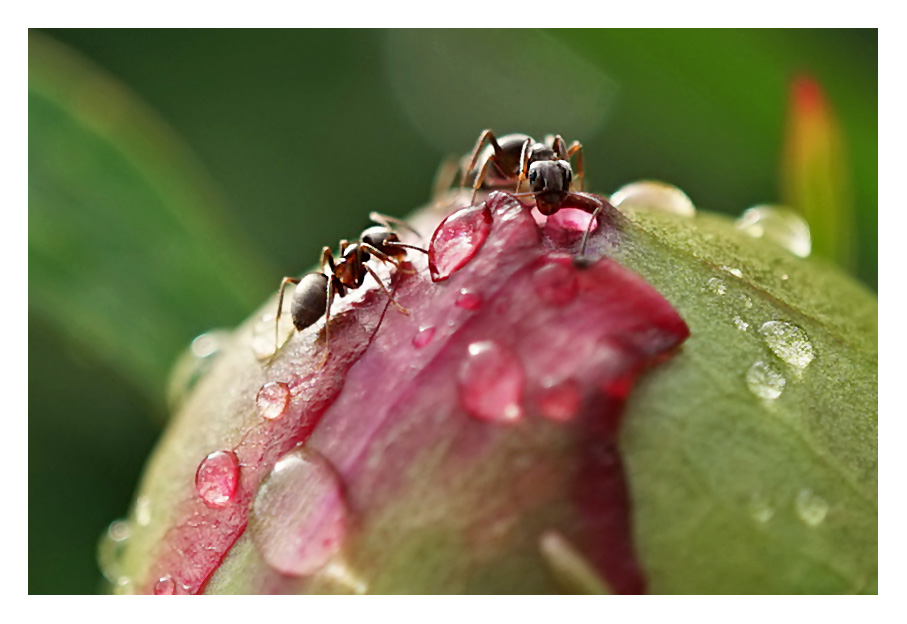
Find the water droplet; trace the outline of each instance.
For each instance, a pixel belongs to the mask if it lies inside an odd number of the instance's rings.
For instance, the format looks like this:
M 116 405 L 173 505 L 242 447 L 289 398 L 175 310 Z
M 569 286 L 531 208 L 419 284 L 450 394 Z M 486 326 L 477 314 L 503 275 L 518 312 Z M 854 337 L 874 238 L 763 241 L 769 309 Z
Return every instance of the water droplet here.
M 263 385 L 259 391 L 256 398 L 256 406 L 261 417 L 271 420 L 281 417 L 284 413 L 289 402 L 290 396 L 290 390 L 288 384 L 283 382 L 270 382 Z
M 430 343 L 436 331 L 434 327 L 429 326 L 427 327 L 420 327 L 419 331 L 414 335 L 412 342 L 413 346 L 420 349 Z
M 721 269 L 739 278 L 743 278 L 742 272 L 738 269 L 733 267 L 727 266 L 722 266 Z
M 592 214 L 579 209 L 565 207 L 560 209 L 555 213 L 547 217 L 546 223 L 563 230 L 584 233 L 589 228 L 589 224 L 592 219 Z M 596 231 L 595 226 L 590 231 Z
M 491 212 L 485 204 L 462 209 L 448 216 L 435 230 L 430 244 L 428 257 L 431 279 L 436 282 L 445 280 L 470 261 L 480 248 L 490 232 L 492 221 Z
M 746 381 L 749 388 L 752 393 L 761 398 L 770 400 L 778 398 L 781 394 L 784 388 L 786 381 L 784 377 L 775 367 L 768 363 L 762 361 L 758 361 L 750 367 L 746 374 Z
M 806 332 L 798 326 L 793 324 L 779 321 L 770 321 L 763 324 L 759 330 L 769 348 L 780 358 L 793 368 L 799 374 L 815 359 L 815 352 Z
M 829 510 L 829 505 L 825 500 L 808 489 L 803 489 L 799 493 L 795 501 L 795 506 L 797 514 L 802 521 L 808 525 L 815 527 L 824 521 Z
M 767 523 L 774 515 L 774 510 L 765 498 L 760 493 L 754 493 L 749 502 L 748 507 L 750 515 L 755 521 L 761 524 Z
M 662 212 L 687 217 L 694 217 L 696 210 L 694 204 L 684 192 L 675 186 L 663 182 L 650 180 L 644 180 L 631 183 L 622 187 L 611 196 L 610 201 L 616 207 L 630 208 L 642 211 Z
M 723 295 L 727 292 L 727 288 L 723 280 L 717 277 L 713 277 L 708 280 L 707 285 L 708 290 L 713 293 L 719 295 Z
M 217 508 L 226 506 L 233 500 L 238 483 L 239 475 L 239 464 L 236 455 L 231 451 L 221 451 L 212 452 L 200 463 L 196 475 L 196 490 L 199 496 L 208 507 Z
M 765 205 L 759 205 L 746 210 L 736 222 L 736 227 L 754 238 L 764 238 L 772 241 L 798 256 L 804 258 L 810 255 L 811 249 L 811 240 L 809 226 L 802 217 L 790 209 L 779 206 Z
M 169 575 L 161 578 L 157 581 L 153 589 L 154 595 L 175 595 L 176 585 L 173 579 Z
M 250 515 L 249 526 L 253 542 L 261 555 L 272 568 L 284 574 L 298 576 L 313 574 L 326 565 L 341 548 L 347 532 L 347 507 L 342 493 L 341 480 L 331 465 L 322 455 L 298 446 L 280 458 L 257 492 Z
M 99 540 L 97 552 L 97 561 L 103 575 L 110 583 L 115 583 L 122 575 L 122 568 L 121 559 L 131 532 L 129 524 L 124 520 L 116 520 L 110 524 Z
M 545 264 L 535 271 L 532 278 L 536 294 L 543 301 L 552 305 L 559 306 L 567 305 L 575 299 L 578 293 L 578 284 L 575 272 L 569 264 L 559 261 L 553 261 Z
M 460 292 L 455 303 L 457 307 L 473 311 L 479 309 L 483 303 L 483 299 L 481 295 L 473 291 L 463 288 Z
M 550 385 L 542 388 L 537 399 L 540 412 L 544 417 L 557 422 L 566 422 L 572 419 L 579 409 L 582 397 L 579 383 L 571 378 L 560 383 Z
M 189 347 L 178 359 L 171 372 L 167 382 L 167 399 L 172 412 L 177 411 L 195 386 L 206 373 L 210 370 L 222 349 L 229 336 L 228 332 L 221 330 L 216 330 L 200 335 L 193 340 Z
M 152 510 L 150 497 L 146 495 L 141 495 L 137 497 L 134 510 L 134 517 L 137 525 L 143 527 L 150 524 Z
M 738 316 L 734 316 L 733 321 L 738 330 L 744 331 L 748 330 L 749 324 L 740 317 Z
M 521 402 L 525 380 L 525 375 L 521 362 L 515 353 L 508 348 L 494 341 L 483 341 L 470 344 L 468 348 L 468 354 L 459 369 L 459 394 L 462 405 L 469 414 L 478 419 L 499 422 L 511 422 L 519 419 L 523 413 Z

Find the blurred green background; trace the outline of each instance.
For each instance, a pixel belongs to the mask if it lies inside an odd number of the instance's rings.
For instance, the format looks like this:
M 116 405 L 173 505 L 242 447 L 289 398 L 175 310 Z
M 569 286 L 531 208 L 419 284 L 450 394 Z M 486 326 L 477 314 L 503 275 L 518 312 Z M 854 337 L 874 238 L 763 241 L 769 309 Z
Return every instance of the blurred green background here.
M 51 30 L 31 33 L 29 56 L 29 593 L 94 593 L 101 585 L 95 557 L 97 540 L 110 521 L 126 513 L 144 461 L 162 427 L 167 411 L 165 387 L 168 369 L 195 336 L 212 328 L 234 326 L 276 289 L 282 276 L 302 273 L 317 260 L 321 246 L 358 235 L 372 210 L 401 216 L 428 201 L 434 174 L 443 157 L 468 152 L 482 127 L 541 136 L 552 131 L 583 142 L 589 189 L 606 194 L 635 179 L 656 178 L 678 185 L 700 208 L 737 215 L 752 204 L 778 201 L 791 80 L 805 72 L 821 84 L 840 124 L 846 177 L 840 186 L 841 202 L 851 210 L 858 254 L 852 272 L 870 288 L 877 289 L 878 45 L 876 30 L 675 30 L 465 31 Z

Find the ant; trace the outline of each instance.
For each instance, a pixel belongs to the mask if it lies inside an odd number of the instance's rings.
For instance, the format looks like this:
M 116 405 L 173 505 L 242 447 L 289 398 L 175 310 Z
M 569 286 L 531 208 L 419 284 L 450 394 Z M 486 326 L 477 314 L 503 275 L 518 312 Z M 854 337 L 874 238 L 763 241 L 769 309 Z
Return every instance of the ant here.
M 497 188 L 508 187 L 516 180 L 514 196 L 533 196 L 540 214 L 548 216 L 565 207 L 580 209 L 593 215 L 582 240 L 580 255 L 585 252 L 586 243 L 593 224 L 607 203 L 590 195 L 578 193 L 572 189 L 582 191 L 584 178 L 582 144 L 576 140 L 568 148 L 561 135 L 548 135 L 542 143 L 525 134 L 509 134 L 497 139 L 491 130 L 487 129 L 481 133 L 462 175 L 461 187 L 466 187 L 470 173 L 475 170 L 481 156 L 482 164 L 473 181 L 473 192 L 470 204 L 474 202 L 480 187 Z M 577 164 L 576 183 L 570 161 L 575 155 Z M 530 191 L 525 193 L 520 192 L 524 181 L 528 181 Z
M 291 314 L 296 331 L 301 331 L 315 323 L 321 316 L 325 316 L 325 363 L 329 354 L 329 333 L 330 309 L 335 296 L 344 297 L 348 291 L 361 287 L 367 273 L 373 277 L 394 305 L 405 315 L 410 312 L 398 303 L 375 271 L 366 263 L 372 256 L 385 263 L 391 264 L 402 272 L 414 273 L 400 265 L 405 258 L 407 248 L 428 254 L 425 249 L 401 242 L 392 225 L 395 224 L 408 230 L 421 237 L 415 230 L 403 221 L 373 211 L 369 217 L 376 225 L 368 228 L 361 233 L 358 242 L 340 241 L 338 261 L 328 246 L 323 247 L 320 262 L 321 272 L 311 272 L 301 278 L 286 277 L 281 281 L 275 325 L 275 357 L 279 346 L 279 320 L 282 312 L 284 292 L 288 283 L 297 285 L 291 301 Z

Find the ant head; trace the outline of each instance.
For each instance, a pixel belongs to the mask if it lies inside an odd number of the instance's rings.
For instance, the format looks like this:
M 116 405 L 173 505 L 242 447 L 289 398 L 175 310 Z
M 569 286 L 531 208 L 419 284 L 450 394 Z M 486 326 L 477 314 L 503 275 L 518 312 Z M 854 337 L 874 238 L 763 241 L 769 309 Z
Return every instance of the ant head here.
M 542 214 L 551 214 L 556 211 L 563 199 L 569 191 L 572 180 L 572 170 L 568 162 L 563 160 L 543 160 L 530 163 L 528 178 L 531 190 L 536 196 L 537 204 Z
M 384 250 L 385 244 L 389 242 L 398 242 L 400 237 L 392 230 L 383 226 L 372 226 L 365 230 L 361 236 L 361 241 L 370 245 L 380 250 Z

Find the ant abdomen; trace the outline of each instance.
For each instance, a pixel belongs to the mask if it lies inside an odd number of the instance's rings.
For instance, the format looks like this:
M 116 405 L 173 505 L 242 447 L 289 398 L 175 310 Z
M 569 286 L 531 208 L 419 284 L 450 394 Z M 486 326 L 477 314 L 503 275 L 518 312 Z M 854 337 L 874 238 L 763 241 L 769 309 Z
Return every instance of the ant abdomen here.
M 291 304 L 291 315 L 295 327 L 299 332 L 310 326 L 320 319 L 325 313 L 327 305 L 327 292 L 328 276 L 323 273 L 309 273 L 302 278 L 296 287 Z

